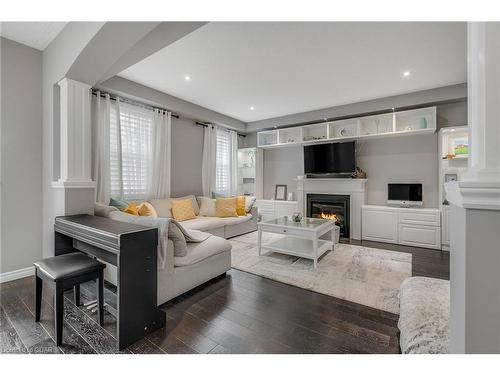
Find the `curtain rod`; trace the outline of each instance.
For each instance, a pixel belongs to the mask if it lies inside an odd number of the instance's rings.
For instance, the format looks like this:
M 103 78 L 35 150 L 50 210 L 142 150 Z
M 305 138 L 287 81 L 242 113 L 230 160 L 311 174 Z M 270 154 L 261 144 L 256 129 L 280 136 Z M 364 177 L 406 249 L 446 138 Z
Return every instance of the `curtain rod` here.
M 206 127 L 211 126 L 213 126 L 213 124 L 209 123 L 205 123 L 198 121 L 197 121 L 194 123 L 198 126 Z M 242 137 L 246 137 L 246 135 L 238 132 L 236 132 L 238 136 Z M 228 131 L 230 130 L 223 127 L 219 127 L 222 129 L 226 131 Z
M 143 107 L 144 108 L 151 109 L 155 109 L 166 112 L 171 112 L 171 116 L 175 118 L 179 119 L 179 115 L 165 108 L 154 106 L 134 100 L 127 98 L 117 96 L 100 90 L 94 89 L 92 89 L 92 95 L 97 95 L 97 93 L 99 93 L 101 97 L 106 97 L 107 94 L 110 98 L 110 99 L 116 101 L 118 97 L 123 102 Z

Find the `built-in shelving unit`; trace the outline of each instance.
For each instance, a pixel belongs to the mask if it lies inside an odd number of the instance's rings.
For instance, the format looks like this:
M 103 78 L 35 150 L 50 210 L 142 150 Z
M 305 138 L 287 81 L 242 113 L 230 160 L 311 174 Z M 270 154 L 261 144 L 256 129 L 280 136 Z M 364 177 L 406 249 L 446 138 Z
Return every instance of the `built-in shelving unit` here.
M 356 139 L 405 135 L 434 133 L 436 130 L 436 107 L 427 107 L 412 110 L 400 111 L 377 115 L 368 116 L 324 122 L 308 125 L 292 127 L 260 132 L 258 132 L 258 148 L 282 147 L 303 144 L 322 143 Z
M 244 195 L 255 196 L 259 198 L 262 197 L 262 179 L 263 163 L 262 150 L 255 148 L 242 148 L 238 150 L 238 195 Z
M 450 180 L 454 180 L 461 181 L 463 174 L 467 171 L 468 165 L 468 126 L 459 126 L 457 127 L 448 127 L 442 128 L 439 132 L 438 148 L 439 176 L 439 206 L 441 210 L 442 218 L 442 241 L 443 249 L 449 249 L 449 221 L 450 209 L 446 197 L 446 192 L 443 184 Z

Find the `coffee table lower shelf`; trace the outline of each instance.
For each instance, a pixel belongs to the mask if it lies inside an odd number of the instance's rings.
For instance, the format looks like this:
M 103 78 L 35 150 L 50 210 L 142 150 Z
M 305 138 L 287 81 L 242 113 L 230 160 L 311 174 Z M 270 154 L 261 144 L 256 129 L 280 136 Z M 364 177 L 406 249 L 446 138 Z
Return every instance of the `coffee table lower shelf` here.
M 314 240 L 288 236 L 267 244 L 262 244 L 259 254 L 260 256 L 262 254 L 262 250 L 269 250 L 280 253 L 310 259 L 314 261 L 314 267 L 317 268 L 317 260 L 326 252 L 333 249 L 333 242 L 319 239 L 317 241 L 317 250 L 314 249 Z

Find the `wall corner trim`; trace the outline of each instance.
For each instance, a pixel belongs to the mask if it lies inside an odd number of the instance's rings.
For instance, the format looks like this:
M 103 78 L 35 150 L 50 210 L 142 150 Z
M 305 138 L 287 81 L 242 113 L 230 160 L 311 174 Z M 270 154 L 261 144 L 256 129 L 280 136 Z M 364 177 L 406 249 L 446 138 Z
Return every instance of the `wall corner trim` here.
M 34 266 L 30 266 L 25 268 L 7 272 L 3 273 L 0 274 L 0 284 L 3 283 L 27 277 L 34 275 Z

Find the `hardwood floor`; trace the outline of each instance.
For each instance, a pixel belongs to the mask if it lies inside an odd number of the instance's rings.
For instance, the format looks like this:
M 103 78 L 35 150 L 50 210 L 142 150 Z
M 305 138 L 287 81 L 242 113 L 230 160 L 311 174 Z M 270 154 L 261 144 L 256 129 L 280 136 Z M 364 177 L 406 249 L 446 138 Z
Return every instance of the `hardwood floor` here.
M 397 321 L 399 316 L 390 313 L 302 289 L 232 269 L 225 277 L 219 277 L 161 306 L 167 314 L 167 325 L 121 352 L 116 349 L 116 322 L 113 316 L 106 312 L 104 328 L 97 324 L 97 316 L 83 307 L 76 307 L 73 302 L 73 294 L 69 290 L 65 295 L 63 345 L 56 347 L 54 341 L 53 296 L 49 287 L 44 284 L 41 322 L 34 323 L 33 300 L 33 277 L 0 284 L 0 353 L 193 353 L 399 353 Z M 412 253 L 413 276 L 425 276 L 449 279 L 449 253 L 425 249 L 363 241 L 365 246 Z M 81 298 L 84 303 L 95 298 L 95 284 L 91 282 L 82 286 Z M 106 290 L 105 299 L 115 298 L 111 290 Z M 350 242 L 354 244 L 361 244 L 360 240 Z

